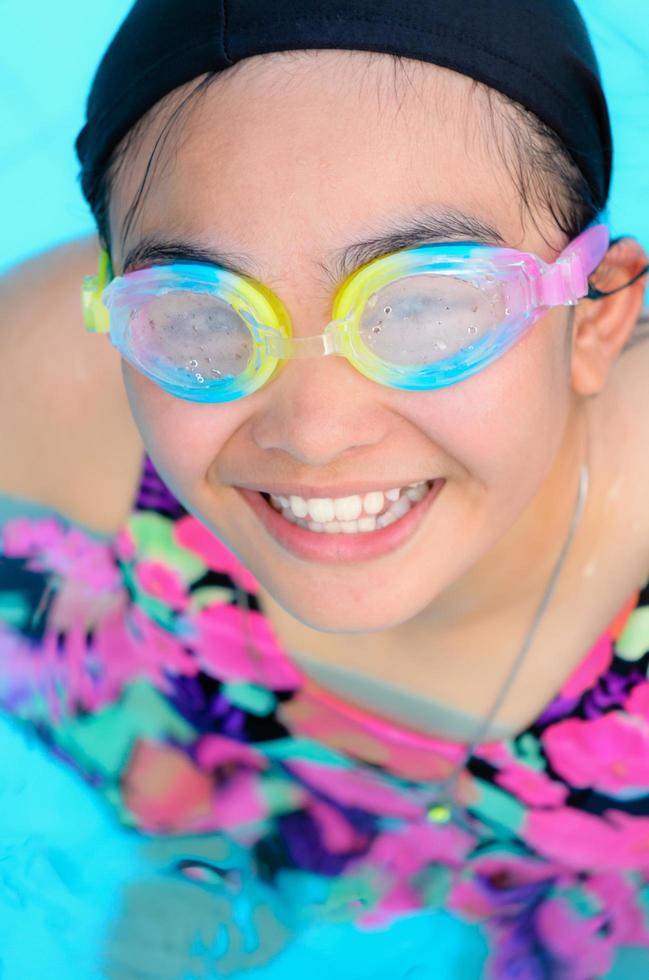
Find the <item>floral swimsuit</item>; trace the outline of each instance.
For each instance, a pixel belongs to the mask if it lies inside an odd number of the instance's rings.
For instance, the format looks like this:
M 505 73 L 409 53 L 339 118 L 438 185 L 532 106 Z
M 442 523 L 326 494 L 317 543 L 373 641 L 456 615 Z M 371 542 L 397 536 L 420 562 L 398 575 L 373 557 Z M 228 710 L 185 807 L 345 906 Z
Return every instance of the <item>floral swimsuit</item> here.
M 0 702 L 5 720 L 70 779 L 68 791 L 53 790 L 25 816 L 39 830 L 3 831 L 10 809 L 19 806 L 10 789 L 20 775 L 21 794 L 40 778 L 0 748 L 0 893 L 17 896 L 18 906 L 0 903 L 0 975 L 15 980 L 3 961 L 3 920 L 20 928 L 35 867 L 47 852 L 49 874 L 39 901 L 55 879 L 69 901 L 57 927 L 54 897 L 41 917 L 63 945 L 71 917 L 81 925 L 84 894 L 114 894 L 108 915 L 95 936 L 96 958 L 70 965 L 70 958 L 47 976 L 123 980 L 220 977 L 356 980 L 512 978 L 523 980 L 649 977 L 649 585 L 634 593 L 537 720 L 513 738 L 477 746 L 458 784 L 465 815 L 461 823 L 437 823 L 429 817 L 431 788 L 463 758 L 463 745 L 415 732 L 341 699 L 304 676 L 279 644 L 256 599 L 257 582 L 219 540 L 181 506 L 145 457 L 136 506 L 119 535 L 102 541 L 57 515 L 12 517 L 0 526 Z M 44 828 L 79 797 L 55 847 Z M 92 816 L 95 838 L 85 828 L 80 789 L 101 808 Z M 117 832 L 130 857 L 108 847 Z M 237 585 L 247 595 L 248 615 L 237 602 Z M 16 980 L 33 980 L 24 967 Z

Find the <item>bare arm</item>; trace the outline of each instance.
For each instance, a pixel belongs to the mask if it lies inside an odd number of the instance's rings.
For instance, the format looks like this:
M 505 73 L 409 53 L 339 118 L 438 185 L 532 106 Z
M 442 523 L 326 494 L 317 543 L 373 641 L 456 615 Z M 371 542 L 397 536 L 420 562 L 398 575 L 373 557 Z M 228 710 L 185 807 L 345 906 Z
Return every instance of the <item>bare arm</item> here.
M 133 436 L 134 427 L 122 385 L 119 356 L 106 338 L 89 334 L 83 328 L 79 291 L 83 276 L 97 272 L 98 244 L 95 236 L 75 241 L 32 258 L 0 277 L 0 492 L 42 503 L 91 522 L 94 514 L 83 512 L 89 495 L 101 495 L 111 468 L 116 466 L 121 444 Z

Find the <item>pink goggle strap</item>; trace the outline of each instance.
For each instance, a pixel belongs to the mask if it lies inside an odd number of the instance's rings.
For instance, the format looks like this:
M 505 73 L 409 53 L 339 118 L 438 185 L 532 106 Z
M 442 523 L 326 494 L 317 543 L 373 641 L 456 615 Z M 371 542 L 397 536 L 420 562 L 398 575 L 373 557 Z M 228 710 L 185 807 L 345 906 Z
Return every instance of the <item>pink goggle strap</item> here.
M 587 295 L 589 290 L 588 278 L 596 269 L 606 254 L 609 246 L 609 229 L 605 224 L 599 224 L 585 230 L 565 248 L 554 263 L 546 268 L 541 275 L 539 298 L 541 305 L 550 307 L 575 303 L 579 299 Z

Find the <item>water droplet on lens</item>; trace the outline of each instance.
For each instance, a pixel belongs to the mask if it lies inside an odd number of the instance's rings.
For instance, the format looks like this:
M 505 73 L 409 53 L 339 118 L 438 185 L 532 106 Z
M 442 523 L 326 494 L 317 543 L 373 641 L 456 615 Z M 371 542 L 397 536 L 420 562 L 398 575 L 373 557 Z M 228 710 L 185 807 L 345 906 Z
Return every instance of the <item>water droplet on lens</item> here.
M 192 359 L 191 361 L 190 359 L 188 366 L 190 369 L 194 369 L 198 367 L 198 362 L 196 359 Z
M 373 294 L 368 300 L 366 305 L 368 309 L 373 309 L 376 305 L 378 298 L 376 294 Z
M 478 331 L 478 328 L 474 325 L 470 325 L 467 330 L 468 334 L 472 335 L 476 335 Z
M 478 307 L 479 306 L 475 305 L 471 307 L 472 312 L 477 313 L 478 311 Z
M 207 362 L 210 363 L 212 362 L 212 357 L 207 357 Z
M 384 314 L 389 315 L 392 313 L 392 309 L 390 306 L 386 306 L 384 309 Z
M 381 325 L 376 325 L 372 327 L 372 332 L 373 334 L 377 334 L 381 332 Z
M 210 373 L 217 377 L 222 377 L 222 374 L 220 370 L 216 369 L 211 369 Z
M 200 374 L 197 373 L 195 376 L 196 380 L 200 383 L 203 383 L 204 381 L 204 377 Z
M 506 316 L 512 315 L 511 314 L 512 311 L 510 307 L 506 307 L 504 311 Z
M 447 345 L 445 341 L 440 339 L 436 339 L 433 344 L 433 348 L 439 350 L 443 350 L 447 349 Z

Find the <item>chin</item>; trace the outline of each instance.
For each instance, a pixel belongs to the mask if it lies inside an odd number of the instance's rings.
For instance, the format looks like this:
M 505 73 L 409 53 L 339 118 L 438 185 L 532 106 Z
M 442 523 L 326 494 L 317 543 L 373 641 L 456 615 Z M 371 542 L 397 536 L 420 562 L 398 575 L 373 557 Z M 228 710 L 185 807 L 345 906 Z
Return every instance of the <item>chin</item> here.
M 426 605 L 426 599 L 423 604 L 388 605 L 380 594 L 365 595 L 365 603 L 349 595 L 349 590 L 336 594 L 333 590 L 327 597 L 301 595 L 295 591 L 287 594 L 285 582 L 280 588 L 274 588 L 271 582 L 263 586 L 278 604 L 292 617 L 308 628 L 324 633 L 334 634 L 366 634 L 383 632 L 400 627 L 418 615 Z

